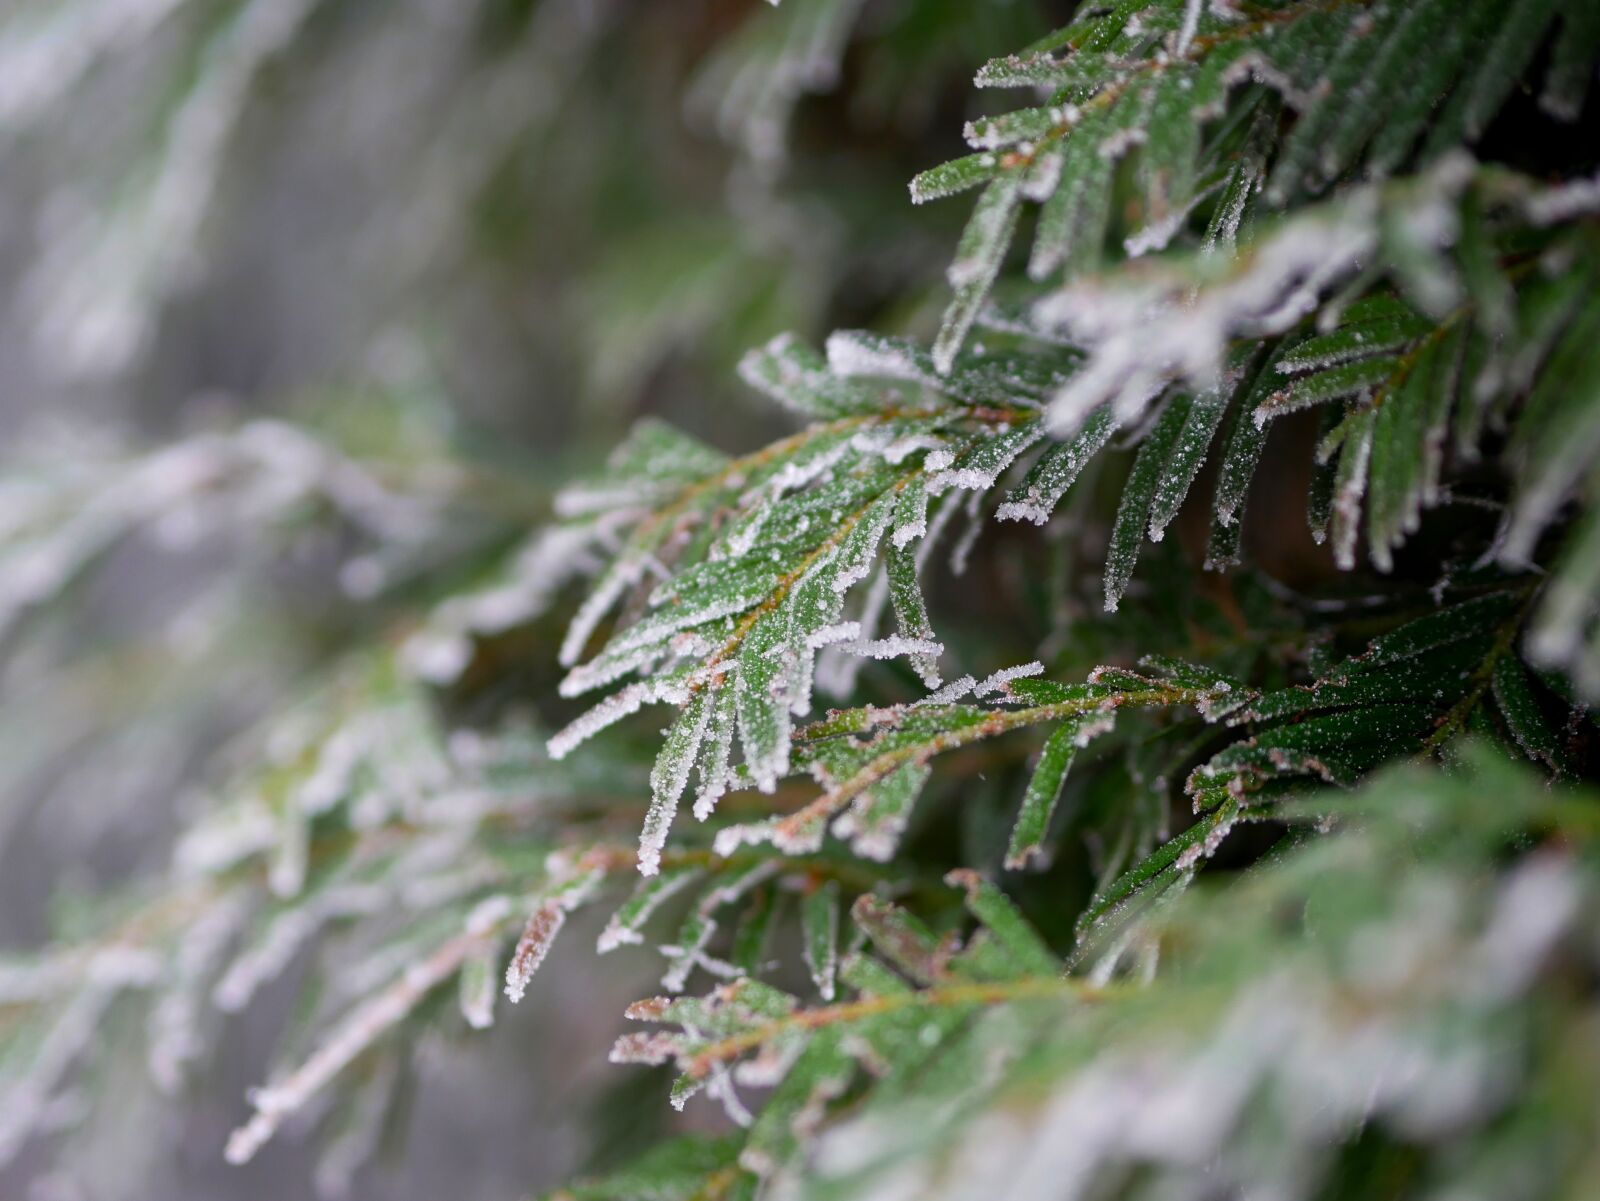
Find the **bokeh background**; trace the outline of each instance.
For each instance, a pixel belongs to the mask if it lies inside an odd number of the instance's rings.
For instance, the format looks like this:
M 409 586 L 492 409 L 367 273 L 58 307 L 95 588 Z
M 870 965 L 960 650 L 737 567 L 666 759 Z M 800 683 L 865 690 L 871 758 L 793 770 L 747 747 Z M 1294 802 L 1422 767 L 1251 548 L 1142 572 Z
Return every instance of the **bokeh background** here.
M 786 427 L 733 373 L 740 352 L 787 328 L 814 339 L 839 326 L 929 331 L 964 206 L 909 211 L 905 180 L 960 151 L 975 65 L 1048 30 L 1072 5 L 996 0 L 532 0 L 10 0 L 0 19 L 0 950 L 26 953 L 72 927 L 78 897 L 111 895 L 166 866 L 183 823 L 238 763 L 246 733 L 350 647 L 381 639 L 540 524 L 556 484 L 598 459 L 637 415 L 660 414 L 723 448 L 748 448 Z M 347 1196 L 488 1198 L 532 1193 L 639 1143 L 666 1117 L 660 1081 L 603 1062 L 622 1002 L 650 990 L 655 963 L 592 957 L 592 928 L 565 941 L 528 1000 L 484 1035 L 427 1046 L 391 1153 L 344 1181 Z M 46 1134 L 9 1148 L 0 1197 L 226 1198 L 311 1196 L 318 1168 L 311 1144 L 291 1133 L 242 1170 L 225 1166 L 220 1149 L 295 1002 L 294 967 L 224 1025 L 182 1096 L 154 1107 L 113 1076 L 85 1086 L 131 1100 L 94 1156 L 61 1154 Z M 554 669 L 502 683 L 537 699 Z

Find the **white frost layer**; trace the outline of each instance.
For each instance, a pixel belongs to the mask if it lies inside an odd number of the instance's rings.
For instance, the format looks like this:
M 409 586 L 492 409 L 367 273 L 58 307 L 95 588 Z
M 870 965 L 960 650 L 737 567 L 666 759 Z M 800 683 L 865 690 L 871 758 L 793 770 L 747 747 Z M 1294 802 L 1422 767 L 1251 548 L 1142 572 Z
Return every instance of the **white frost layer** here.
M 892 635 L 887 637 L 866 642 L 855 643 L 842 648 L 848 652 L 855 655 L 881 660 L 903 657 L 926 656 L 937 657 L 943 653 L 943 644 L 933 640 L 921 638 L 910 638 L 900 635 Z

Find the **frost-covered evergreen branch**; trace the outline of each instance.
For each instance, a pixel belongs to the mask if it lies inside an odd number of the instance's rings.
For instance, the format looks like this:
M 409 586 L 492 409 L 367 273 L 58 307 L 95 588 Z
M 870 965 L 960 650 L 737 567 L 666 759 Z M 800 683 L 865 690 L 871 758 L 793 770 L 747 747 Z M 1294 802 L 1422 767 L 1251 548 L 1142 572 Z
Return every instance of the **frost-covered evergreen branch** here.
M 324 1105 L 347 1132 L 329 1146 L 323 1182 L 338 1185 L 376 1141 L 428 1029 L 467 1036 L 544 982 L 538 973 L 582 909 L 600 916 L 596 953 L 648 947 L 665 962 L 613 1062 L 677 1067 L 670 1105 L 716 1101 L 724 1130 L 665 1141 L 568 1198 L 1588 1196 L 1600 1071 L 1584 1050 L 1595 1026 L 1595 731 L 1600 696 L 1600 164 L 1584 140 L 1592 125 L 1600 20 L 1583 0 L 1114 0 L 978 70 L 978 87 L 1032 90 L 1031 106 L 973 118 L 973 152 L 912 182 L 912 200 L 983 188 L 940 287 L 834 307 L 876 329 L 780 335 L 747 352 L 737 373 L 795 427 L 768 444 L 723 446 L 647 416 L 597 471 L 551 497 L 437 435 L 395 455 L 356 454 L 290 420 L 258 420 L 156 448 L 43 458 L 7 468 L 0 582 L 8 706 L 57 707 L 98 684 L 76 607 L 119 555 L 234 540 L 240 571 L 220 602 L 258 590 L 278 547 L 332 569 L 339 613 L 285 699 L 211 763 L 170 867 L 79 913 L 39 952 L 0 958 L 0 1164 L 62 1120 L 78 1064 L 133 1053 L 170 1097 L 217 1038 L 219 1016 L 309 962 L 303 1001 L 225 1151 L 248 1161 L 284 1124 Z M 581 411 L 735 312 L 771 317 L 765 272 L 804 275 L 814 297 L 859 285 L 881 231 L 936 218 L 895 211 L 878 234 L 833 174 L 812 198 L 800 178 L 820 94 L 838 88 L 872 149 L 907 121 L 907 97 L 943 111 L 927 81 L 998 10 L 791 0 L 703 36 L 685 115 L 731 146 L 727 234 L 639 218 L 590 292 L 591 387 Z M 259 79 L 335 3 L 261 4 L 180 26 L 191 5 L 77 0 L 0 19 L 0 133 L 15 134 L 63 103 L 70 83 L 159 29 L 190 49 L 194 78 L 181 89 L 148 195 L 104 243 L 120 268 L 71 339 L 78 366 L 127 371 L 147 348 L 202 226 Z M 609 5 L 505 17 L 539 44 L 473 79 L 443 130 L 454 170 L 417 202 L 434 222 L 464 221 L 475 184 L 536 126 L 558 140 L 589 57 L 633 35 Z M 679 148 L 620 122 L 604 167 L 537 202 L 646 194 Z M 96 258 L 37 269 L 42 295 Z

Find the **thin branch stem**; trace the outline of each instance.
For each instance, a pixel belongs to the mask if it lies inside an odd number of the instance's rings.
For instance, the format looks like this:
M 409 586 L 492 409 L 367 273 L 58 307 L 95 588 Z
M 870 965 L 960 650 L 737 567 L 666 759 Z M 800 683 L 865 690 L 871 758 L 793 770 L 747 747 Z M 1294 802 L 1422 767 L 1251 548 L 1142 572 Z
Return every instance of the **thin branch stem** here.
M 850 1023 L 908 1009 L 991 1005 L 1026 999 L 1068 997 L 1088 1003 L 1103 999 L 1111 990 L 1070 977 L 1038 976 L 1000 982 L 957 983 L 902 993 L 889 993 L 823 1007 L 803 1010 L 726 1037 L 697 1050 L 683 1066 L 687 1075 L 702 1079 L 717 1066 L 793 1031 L 813 1030 L 840 1023 Z

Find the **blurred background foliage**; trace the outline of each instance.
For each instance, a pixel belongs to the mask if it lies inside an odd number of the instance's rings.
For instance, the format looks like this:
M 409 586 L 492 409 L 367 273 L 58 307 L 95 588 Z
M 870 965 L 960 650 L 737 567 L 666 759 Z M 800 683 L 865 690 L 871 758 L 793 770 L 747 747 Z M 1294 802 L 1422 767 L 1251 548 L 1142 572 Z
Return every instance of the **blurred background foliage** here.
M 1073 7 L 1012 0 L 825 0 L 773 9 L 739 0 L 399 0 L 16 0 L 0 18 L 0 405 L 4 554 L 0 569 L 0 944 L 16 952 L 104 928 L 170 860 L 174 841 L 262 751 L 261 718 L 349 673 L 351 648 L 400 644 L 430 602 L 482 576 L 546 517 L 554 486 L 601 458 L 636 415 L 662 414 L 724 449 L 759 444 L 787 424 L 734 376 L 740 353 L 786 328 L 817 338 L 841 324 L 932 332 L 942 302 L 942 262 L 963 217 L 949 206 L 908 215 L 904 181 L 958 149 L 973 63 L 1034 39 Z M 439 1058 L 402 1155 L 381 1180 L 354 1178 L 366 1196 L 501 1196 L 549 1183 L 645 1139 L 663 1117 L 654 1086 L 631 1079 L 594 1127 L 568 1103 L 605 1074 L 595 1057 L 622 1003 L 640 991 L 636 967 L 605 962 L 532 997 L 538 1040 L 505 1032 Z M 315 1166 L 305 1146 L 276 1145 L 247 1170 L 225 1168 L 217 1148 L 294 1004 L 301 965 L 222 1031 L 215 1060 L 184 1103 L 138 1101 L 137 1072 L 113 1058 L 79 1088 L 125 1097 L 70 1154 L 35 1138 L 0 1173 L 0 1193 L 131 1197 L 305 1195 Z M 487 694 L 450 697 L 467 715 L 499 716 L 508 701 L 554 694 L 548 624 L 501 645 Z

